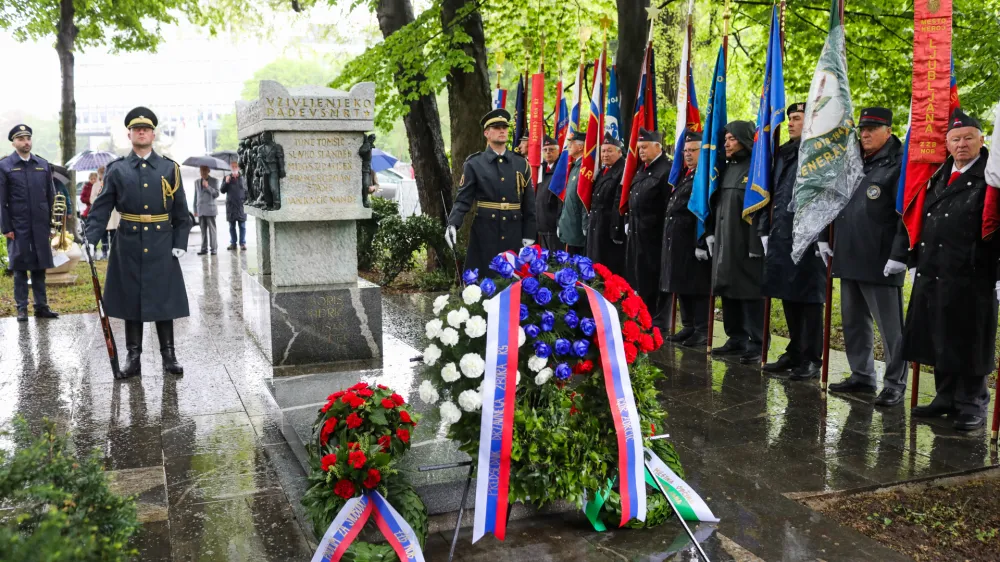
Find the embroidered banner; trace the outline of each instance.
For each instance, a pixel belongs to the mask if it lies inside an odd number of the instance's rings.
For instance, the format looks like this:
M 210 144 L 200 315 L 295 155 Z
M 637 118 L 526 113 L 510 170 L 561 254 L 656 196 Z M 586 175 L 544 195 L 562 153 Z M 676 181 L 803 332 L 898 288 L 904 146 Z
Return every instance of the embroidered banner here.
M 685 521 L 719 522 L 705 502 L 692 488 L 675 473 L 649 448 L 645 448 L 645 452 L 649 454 L 648 467 L 646 474 L 647 480 L 652 486 L 657 484 L 651 480 L 655 477 L 661 484 Z
M 947 154 L 945 140 L 951 109 L 951 84 L 952 0 L 914 0 L 914 29 L 912 95 L 911 113 L 912 117 L 909 156 L 909 162 L 941 163 L 945 161 Z

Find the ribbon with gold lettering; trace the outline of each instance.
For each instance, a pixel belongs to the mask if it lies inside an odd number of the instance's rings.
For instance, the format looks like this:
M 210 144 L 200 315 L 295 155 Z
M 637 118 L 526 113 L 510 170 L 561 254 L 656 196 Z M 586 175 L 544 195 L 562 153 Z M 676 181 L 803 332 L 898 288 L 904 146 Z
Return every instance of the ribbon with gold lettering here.
M 340 560 L 363 528 L 369 517 L 373 516 L 377 525 L 401 561 L 410 562 L 425 562 L 417 535 L 407 522 L 385 499 L 378 491 L 372 490 L 359 497 L 351 498 L 336 516 L 324 535 L 317 550 L 310 562 L 336 562 Z

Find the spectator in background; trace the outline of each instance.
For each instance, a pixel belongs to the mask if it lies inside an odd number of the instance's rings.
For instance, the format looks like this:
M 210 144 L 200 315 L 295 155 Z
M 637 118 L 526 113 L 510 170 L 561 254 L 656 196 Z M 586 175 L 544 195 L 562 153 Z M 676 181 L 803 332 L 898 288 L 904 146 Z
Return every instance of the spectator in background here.
M 115 234 L 120 222 L 121 215 L 117 210 L 113 210 L 105 229 L 104 234 L 100 240 L 101 246 L 95 259 L 100 260 L 109 258 Z M 101 166 L 98 170 L 97 177 L 93 184 L 93 189 L 91 193 L 91 199 L 96 201 L 103 189 L 104 183 L 105 167 Z
M 216 222 L 217 210 L 216 199 L 220 193 L 217 179 L 210 176 L 210 169 L 206 166 L 200 166 L 200 178 L 195 183 L 195 191 L 194 202 L 195 216 L 199 221 L 202 237 L 201 249 L 197 255 L 204 255 L 210 252 L 214 256 L 217 252 L 217 239 Z
M 91 173 L 87 182 L 83 186 L 80 193 L 80 201 L 86 206 L 82 212 L 82 217 L 86 219 L 89 213 L 92 200 L 97 196 L 92 194 L 93 184 L 98 180 L 98 173 Z
M 239 232 L 238 240 L 240 249 L 246 251 L 246 215 L 244 206 L 247 196 L 245 179 L 240 173 L 238 161 L 230 161 L 231 173 L 225 176 L 221 192 L 226 194 L 226 218 L 229 225 L 230 243 L 226 250 L 232 251 L 236 249 L 237 239 L 237 225 Z

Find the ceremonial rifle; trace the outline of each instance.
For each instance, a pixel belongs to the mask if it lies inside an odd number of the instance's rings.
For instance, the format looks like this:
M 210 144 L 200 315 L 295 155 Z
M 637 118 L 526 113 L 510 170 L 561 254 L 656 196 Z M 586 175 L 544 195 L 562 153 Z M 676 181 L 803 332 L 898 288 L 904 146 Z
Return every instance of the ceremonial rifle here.
M 119 379 L 124 378 L 120 370 L 118 356 L 117 348 L 109 318 L 106 314 L 103 300 L 101 287 L 92 251 L 86 235 L 86 227 L 82 231 L 84 246 L 91 272 L 93 286 L 97 305 L 97 309 L 112 370 L 114 379 Z

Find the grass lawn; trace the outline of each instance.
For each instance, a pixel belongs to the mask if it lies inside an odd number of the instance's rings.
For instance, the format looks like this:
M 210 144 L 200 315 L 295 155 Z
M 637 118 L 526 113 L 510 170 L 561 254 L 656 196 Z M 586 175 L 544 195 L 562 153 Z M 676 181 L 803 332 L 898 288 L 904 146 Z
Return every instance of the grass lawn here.
M 51 309 L 60 314 L 97 312 L 89 264 L 81 261 L 73 271 L 78 277 L 74 284 L 57 286 L 49 285 L 47 289 L 48 302 Z M 13 290 L 13 275 L 0 275 L 0 317 L 16 316 L 16 311 Z M 100 281 L 103 286 L 108 261 L 98 261 L 96 265 Z M 33 310 L 33 304 L 29 304 L 29 315 Z M 33 298 L 29 293 L 29 303 L 33 303 Z

